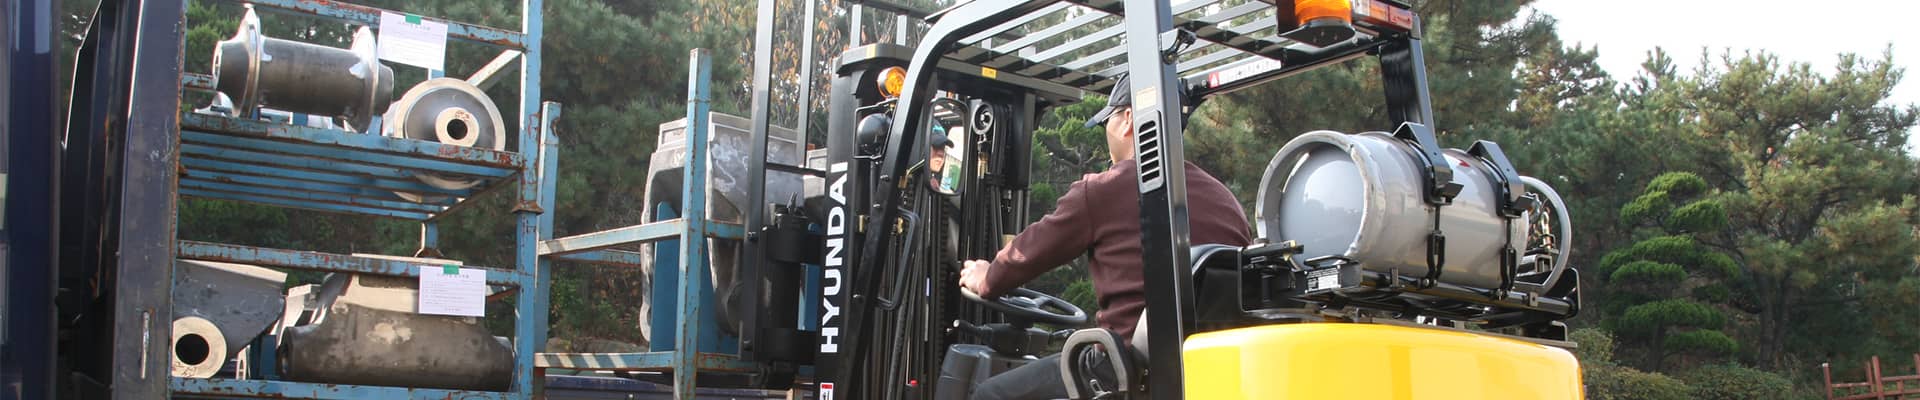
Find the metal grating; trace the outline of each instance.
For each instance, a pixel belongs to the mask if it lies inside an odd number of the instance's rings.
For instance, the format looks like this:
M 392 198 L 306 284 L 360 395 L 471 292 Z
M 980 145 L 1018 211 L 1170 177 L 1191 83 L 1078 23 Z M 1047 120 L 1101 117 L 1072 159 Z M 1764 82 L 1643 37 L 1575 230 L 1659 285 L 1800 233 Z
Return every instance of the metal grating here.
M 339 213 L 421 220 L 432 218 L 464 199 L 511 181 L 527 163 L 521 154 L 327 129 L 221 117 L 188 112 L 181 115 L 181 195 L 251 202 Z M 423 184 L 416 177 L 419 173 L 478 179 L 483 183 L 470 190 L 447 190 Z M 424 194 L 439 199 L 416 203 L 400 198 L 395 191 Z
M 944 58 L 953 62 L 999 70 L 1001 74 L 1010 74 L 1102 94 L 1126 68 L 1123 17 L 1120 0 L 1065 0 L 962 39 Z M 1171 6 L 1175 26 L 1193 35 L 1195 42 L 1179 50 L 1177 72 L 1192 85 L 1201 85 L 1222 72 L 1232 71 L 1235 77 L 1248 77 L 1276 70 L 1296 71 L 1349 59 L 1360 51 L 1379 46 L 1380 31 L 1364 23 L 1355 23 L 1359 35 L 1348 42 L 1321 48 L 1282 37 L 1275 6 L 1268 0 L 1179 0 Z M 867 0 L 859 3 L 916 17 L 925 13 L 897 6 L 879 7 L 885 1 Z M 943 12 L 934 12 L 932 18 L 942 17 Z

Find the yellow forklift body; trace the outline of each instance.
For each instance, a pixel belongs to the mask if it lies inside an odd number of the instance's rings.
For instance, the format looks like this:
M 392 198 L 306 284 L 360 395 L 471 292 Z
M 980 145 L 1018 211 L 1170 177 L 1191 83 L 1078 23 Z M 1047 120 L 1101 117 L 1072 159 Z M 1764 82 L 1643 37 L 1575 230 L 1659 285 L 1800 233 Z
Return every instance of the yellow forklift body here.
M 1582 399 L 1581 370 L 1574 356 L 1564 349 L 1507 338 L 1450 330 L 1361 323 L 1304 323 L 1261 326 L 1195 334 L 1185 342 L 1183 353 L 1186 399 Z

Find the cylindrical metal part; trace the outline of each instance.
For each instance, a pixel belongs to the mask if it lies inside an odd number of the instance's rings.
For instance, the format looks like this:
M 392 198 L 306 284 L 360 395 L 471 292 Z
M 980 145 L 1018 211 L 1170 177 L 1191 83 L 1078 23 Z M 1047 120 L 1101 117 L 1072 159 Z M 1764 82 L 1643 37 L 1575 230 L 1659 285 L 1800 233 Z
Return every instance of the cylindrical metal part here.
M 279 317 L 279 311 L 283 306 L 282 288 L 286 279 L 285 273 L 258 266 L 197 260 L 177 260 L 175 264 L 172 312 L 176 318 L 185 317 L 203 318 L 219 329 L 213 334 L 229 345 L 219 356 L 223 359 L 230 359 L 238 355 L 239 350 L 267 331 Z
M 373 33 L 364 27 L 357 31 L 350 50 L 266 37 L 262 34 L 257 16 L 250 8 L 233 38 L 218 43 L 213 57 L 213 67 L 216 89 L 230 96 L 235 101 L 235 112 L 246 116 L 259 106 L 300 113 L 340 118 L 356 129 L 366 130 L 373 116 L 386 109 L 391 101 L 394 75 L 392 68 L 381 64 L 377 59 Z
M 463 80 L 443 77 L 429 80 L 413 87 L 390 107 L 384 117 L 382 134 L 389 137 L 405 138 L 500 151 L 506 150 L 508 139 L 504 120 L 494 102 L 480 89 Z M 431 186 L 444 189 L 461 190 L 477 186 L 480 182 L 478 178 L 433 174 L 417 174 L 416 178 Z M 400 196 L 412 201 L 422 201 L 418 194 L 400 192 Z
M 502 151 L 507 147 L 504 120 L 494 102 L 481 90 L 463 80 L 443 77 L 429 80 L 410 88 L 387 112 L 383 134 L 390 137 L 399 137 Z
M 1424 177 L 1413 146 L 1386 133 L 1374 132 L 1350 135 L 1329 131 L 1316 131 L 1300 135 L 1282 148 L 1266 169 L 1256 206 L 1257 231 L 1260 237 L 1276 242 L 1292 240 L 1304 245 L 1302 260 L 1325 256 L 1340 256 L 1353 260 L 1366 270 L 1381 272 L 1397 271 L 1404 276 L 1424 276 L 1428 270 L 1428 235 L 1435 230 L 1435 207 L 1423 200 Z M 1505 245 L 1524 252 L 1527 243 L 1526 214 L 1510 222 L 1500 215 L 1492 167 L 1486 161 L 1457 149 L 1444 150 L 1445 162 L 1454 167 L 1453 182 L 1463 186 L 1451 204 L 1438 207 L 1438 227 L 1445 235 L 1444 260 L 1440 282 L 1489 289 L 1500 288 L 1503 277 L 1501 259 Z
M 229 346 L 218 327 L 212 322 L 204 318 L 188 316 L 175 319 L 172 325 L 171 350 L 171 375 L 175 377 L 198 378 L 212 377 L 228 360 Z
M 456 107 L 442 110 L 435 118 L 433 124 L 433 132 L 437 140 L 443 143 L 465 146 L 472 146 L 481 138 L 472 131 L 480 124 L 472 113 L 465 109 Z
M 278 353 L 279 369 L 287 380 L 326 383 L 499 391 L 507 388 L 512 379 L 512 348 L 487 332 L 477 318 L 417 314 L 417 290 L 412 279 L 337 274 L 328 278 L 315 295 L 317 303 L 310 324 L 284 328 Z

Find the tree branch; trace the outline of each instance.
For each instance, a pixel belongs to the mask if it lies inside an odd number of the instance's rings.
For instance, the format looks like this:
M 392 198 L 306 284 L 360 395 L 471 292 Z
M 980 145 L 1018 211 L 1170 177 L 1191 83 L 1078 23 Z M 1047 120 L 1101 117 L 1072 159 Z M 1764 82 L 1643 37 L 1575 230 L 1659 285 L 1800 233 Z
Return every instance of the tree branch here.
M 1072 165 L 1076 171 L 1087 171 L 1086 158 L 1078 153 L 1066 147 L 1057 136 L 1051 136 L 1041 135 L 1039 138 L 1041 143 L 1055 159 Z

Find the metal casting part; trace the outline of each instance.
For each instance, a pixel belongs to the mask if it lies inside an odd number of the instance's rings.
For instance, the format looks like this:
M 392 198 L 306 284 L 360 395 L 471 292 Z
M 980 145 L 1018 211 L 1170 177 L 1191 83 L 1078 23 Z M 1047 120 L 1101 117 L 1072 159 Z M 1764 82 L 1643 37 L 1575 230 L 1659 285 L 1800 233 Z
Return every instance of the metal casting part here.
M 245 116 L 259 106 L 300 113 L 341 118 L 357 130 L 367 129 L 373 117 L 387 108 L 392 99 L 394 73 L 392 68 L 380 63 L 376 55 L 375 37 L 369 28 L 358 29 L 350 49 L 341 49 L 264 36 L 257 16 L 250 7 L 234 36 L 217 44 L 212 63 L 216 89 L 233 97 L 236 113 Z
M 239 350 L 267 331 L 280 316 L 284 300 L 281 289 L 286 280 L 286 274 L 275 270 L 250 265 L 194 260 L 178 260 L 176 264 L 172 311 L 174 318 L 193 317 L 204 318 L 217 328 L 223 342 L 229 344 L 222 354 L 226 360 L 236 356 Z
M 383 119 L 382 134 L 389 137 L 404 138 L 501 151 L 507 148 L 507 134 L 504 121 L 497 106 L 483 91 L 464 80 L 443 77 L 429 80 L 411 88 L 389 108 Z M 416 178 L 426 184 L 440 189 L 461 190 L 473 188 L 481 183 L 480 179 L 436 174 L 416 174 Z M 401 197 L 413 201 L 422 201 L 422 195 L 405 192 L 397 192 Z M 429 201 L 439 196 L 426 196 Z
M 173 329 L 172 336 L 169 342 L 171 359 L 171 375 L 177 377 L 206 378 L 214 376 L 230 358 L 228 352 L 240 346 L 232 346 L 222 338 L 220 328 L 208 320 L 203 318 L 189 316 L 175 319 L 172 325 Z
M 415 280 L 409 278 L 334 274 L 317 290 L 311 323 L 283 329 L 278 356 L 279 371 L 288 380 L 323 383 L 498 391 L 507 389 L 512 377 L 512 348 L 490 334 L 477 318 L 418 314 Z

